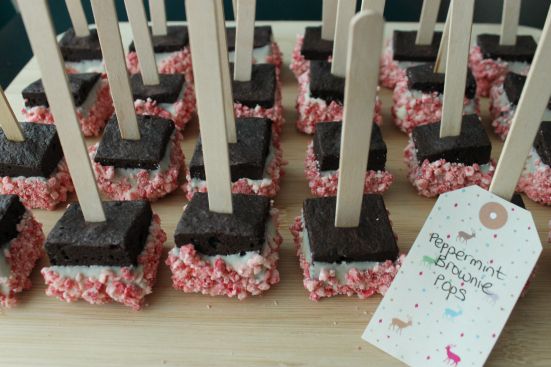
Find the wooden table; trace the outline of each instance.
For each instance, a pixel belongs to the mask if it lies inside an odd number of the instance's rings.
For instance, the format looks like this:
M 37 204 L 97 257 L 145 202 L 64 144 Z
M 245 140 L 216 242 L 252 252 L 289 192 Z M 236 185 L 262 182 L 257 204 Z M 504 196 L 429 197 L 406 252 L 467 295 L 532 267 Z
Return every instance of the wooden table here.
M 288 162 L 281 192 L 274 203 L 282 212 L 281 232 L 284 237 L 280 264 L 281 282 L 263 296 L 240 300 L 181 293 L 172 289 L 169 270 L 165 265 L 160 266 L 158 283 L 147 300 L 149 306 L 137 313 L 118 304 L 93 306 L 83 302 L 67 304 L 45 295 L 39 268 L 47 263 L 44 259 L 32 274 L 33 289 L 21 294 L 19 306 L 0 313 L 0 366 L 193 366 L 398 366 L 402 364 L 361 340 L 360 336 L 381 298 L 376 296 L 366 300 L 344 297 L 336 297 L 315 303 L 308 299 L 288 228 L 289 224 L 300 212 L 302 201 L 310 195 L 303 171 L 303 163 L 306 146 L 310 138 L 297 132 L 294 126 L 297 83 L 287 68 L 283 74 L 286 123 L 282 139 L 284 157 Z M 551 366 L 551 300 L 549 296 L 551 275 L 551 250 L 546 245 L 538 266 L 537 276 L 526 297 L 520 300 L 487 365 L 500 366 Z M 389 149 L 388 169 L 395 175 L 396 181 L 385 195 L 401 250 L 408 251 L 435 200 L 419 197 L 407 180 L 402 155 L 407 139 L 393 124 L 390 117 L 391 93 L 384 89 L 381 93 L 384 106 L 383 134 Z M 152 205 L 161 217 L 163 227 L 169 235 L 164 255 L 174 244 L 172 236 L 185 202 L 184 194 L 179 191 Z M 296 34 L 303 31 L 306 22 L 273 22 L 274 32 L 288 63 Z M 17 111 L 23 106 L 19 91 L 39 76 L 35 62 L 31 61 L 8 88 L 7 95 Z M 551 210 L 525 199 L 528 208 L 533 213 L 542 241 L 546 241 Z M 33 211 L 47 233 L 63 212 L 62 208 L 53 212 Z M 198 124 L 194 121 L 185 131 L 184 153 L 190 158 L 198 131 Z M 492 132 L 493 157 L 497 158 L 502 145 Z M 498 33 L 498 27 L 477 25 L 474 31 Z M 482 108 L 485 125 L 489 126 L 488 103 L 483 99 Z M 131 39 L 128 24 L 121 24 L 125 44 Z M 522 33 L 538 34 L 536 30 L 521 27 Z M 413 24 L 401 23 L 399 29 L 413 29 Z M 387 24 L 388 35 L 398 25 Z

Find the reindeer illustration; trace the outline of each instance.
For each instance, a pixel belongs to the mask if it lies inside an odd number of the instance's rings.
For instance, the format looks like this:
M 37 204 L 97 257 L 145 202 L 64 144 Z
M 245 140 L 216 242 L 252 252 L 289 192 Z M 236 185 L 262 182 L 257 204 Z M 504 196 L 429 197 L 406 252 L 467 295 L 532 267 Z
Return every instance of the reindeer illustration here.
M 472 230 L 472 234 L 462 231 L 459 231 L 456 237 L 456 240 L 460 240 L 459 241 L 464 243 L 467 244 L 469 240 L 476 237 L 476 234 L 474 230 Z
M 390 329 L 397 331 L 401 336 L 403 329 L 410 327 L 412 324 L 412 320 L 411 316 L 408 316 L 408 321 L 406 322 L 398 318 L 393 318 L 390 325 L 389 324 L 389 329 Z
M 426 256 L 427 255 L 423 256 L 421 261 L 423 265 L 431 267 L 429 266 L 436 264 L 436 259 L 432 258 L 434 257 Z
M 457 311 L 450 308 L 446 308 L 444 311 L 444 317 L 450 319 L 454 319 L 457 317 L 462 315 L 463 313 L 462 309 L 460 307 Z
M 452 366 L 453 366 L 457 367 L 461 359 L 458 355 L 452 352 L 451 350 L 452 346 L 454 348 L 457 346 L 453 345 L 447 345 L 445 348 L 447 354 L 447 358 L 443 361 Z

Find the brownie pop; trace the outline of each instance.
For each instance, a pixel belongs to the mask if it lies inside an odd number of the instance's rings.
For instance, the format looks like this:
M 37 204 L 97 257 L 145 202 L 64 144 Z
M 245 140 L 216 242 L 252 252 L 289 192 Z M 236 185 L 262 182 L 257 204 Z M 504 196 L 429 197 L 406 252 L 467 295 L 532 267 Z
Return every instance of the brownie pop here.
M 56 127 L 52 125 L 44 125 L 25 122 L 19 123 L 15 117 L 3 91 L 0 86 L 0 147 L 0 195 L 6 195 L 13 194 L 19 196 L 20 200 L 26 207 L 53 210 L 59 203 L 67 200 L 67 195 L 75 190 L 63 154 Z
M 193 49 L 194 77 L 197 86 L 198 110 L 205 165 L 205 177 L 210 193 L 196 193 L 186 206 L 175 232 L 175 246 L 170 252 L 166 262 L 172 273 L 173 288 L 189 293 L 200 293 L 213 296 L 221 295 L 241 299 L 264 292 L 279 281 L 277 266 L 282 239 L 277 230 L 277 211 L 272 207 L 270 199 L 263 196 L 236 194 L 232 195 L 231 190 L 229 158 L 225 120 L 226 114 L 221 77 L 212 78 L 212 74 L 220 76 L 223 65 L 227 58 L 226 52 L 219 47 L 220 24 L 216 16 L 217 0 L 186 0 L 186 12 L 189 16 L 190 41 Z
M 551 62 L 551 16 L 548 16 L 534 58 L 532 65 L 526 79 L 526 83 L 519 100 L 518 105 L 511 124 L 511 128 L 505 142 L 490 189 L 494 193 L 506 199 L 510 198 L 516 189 L 525 193 L 531 199 L 541 204 L 551 205 L 551 122 L 545 121 L 541 123 L 541 118 L 548 107 L 551 90 L 551 86 L 548 80 L 548 67 Z
M 181 25 L 167 26 L 165 0 L 149 0 L 149 6 L 152 26 L 151 26 L 153 50 L 156 64 L 161 74 L 183 74 L 187 82 L 191 83 L 193 80 L 190 49 L 187 26 Z M 132 42 L 129 47 L 129 51 L 126 58 L 129 71 L 133 74 L 139 73 L 140 69 L 140 62 L 136 43 Z
M 88 137 L 99 136 L 102 132 L 107 122 L 114 112 L 113 104 L 110 92 L 109 84 L 106 79 L 102 78 L 102 74 L 96 72 L 82 73 L 68 74 L 70 88 L 77 110 L 77 114 L 83 134 Z M 27 121 L 53 125 L 54 121 L 41 78 L 26 87 L 22 92 L 22 96 L 26 107 L 21 110 L 23 115 Z
M 104 73 L 104 68 L 101 49 L 96 29 L 90 29 L 86 17 L 81 0 L 65 0 L 66 5 L 68 10 L 72 25 L 64 34 L 59 42 L 59 46 L 66 68 L 69 73 Z
M 493 119 L 492 124 L 495 133 L 504 141 L 509 131 L 512 120 L 517 108 L 526 80 L 526 76 L 512 72 L 508 72 L 505 77 L 498 82 L 494 83 L 490 90 L 490 113 Z M 551 121 L 551 98 L 543 115 L 542 121 Z
M 508 72 L 512 72 L 523 75 L 527 73 L 533 58 L 537 45 L 533 37 L 529 35 L 517 35 L 518 26 L 521 4 L 521 0 L 504 0 L 504 4 L 502 16 L 501 34 L 481 34 L 477 36 L 476 42 L 470 52 L 469 59 L 470 65 L 477 82 L 477 95 L 484 97 L 488 97 L 492 86 L 497 82 L 500 82 Z
M 44 235 L 41 224 L 36 221 L 30 211 L 24 207 L 18 196 L 0 194 L 0 310 L 5 307 L 13 307 L 17 302 L 16 294 L 31 288 L 30 275 L 36 263 L 43 255 Z
M 116 14 L 112 1 L 92 1 L 92 8 L 97 19 L 97 27 L 104 56 L 108 78 L 110 82 L 116 113 L 108 122 L 101 140 L 89 148 L 90 157 L 100 190 L 109 198 L 115 200 L 157 200 L 178 188 L 178 179 L 184 167 L 184 156 L 180 146 L 182 138 L 173 121 L 169 119 L 153 115 L 136 115 L 129 81 L 127 75 Z M 142 73 L 152 79 L 158 75 L 154 63 L 150 62 L 151 69 L 142 68 Z M 163 89 L 161 81 L 161 86 L 155 85 L 151 88 Z M 147 69 L 152 74 L 145 74 Z M 143 66 L 149 65 L 142 62 Z
M 139 0 L 124 0 L 134 38 L 134 42 L 137 49 L 137 56 L 142 66 L 139 73 L 133 74 L 130 78 L 130 85 L 132 90 L 136 112 L 141 115 L 157 116 L 174 122 L 178 130 L 183 130 L 195 113 L 196 106 L 194 88 L 182 73 L 159 73 L 155 53 L 154 44 L 148 26 L 143 1 Z
M 166 236 L 160 226 L 159 216 L 152 212 L 150 204 L 146 201 L 127 201 L 101 202 L 77 120 L 74 106 L 57 45 L 49 10 L 45 0 L 20 0 L 19 4 L 34 53 L 38 61 L 54 116 L 59 122 L 59 131 L 61 143 L 66 155 L 69 167 L 75 179 L 75 185 L 79 201 L 70 205 L 48 235 L 45 246 L 50 262 L 41 272 L 46 284 L 46 294 L 67 302 L 73 302 L 81 299 L 92 304 L 102 304 L 114 301 L 139 310 L 144 304 L 146 295 L 151 293 Z M 99 3 L 114 10 L 114 3 L 103 0 L 92 1 L 97 11 Z
M 369 144 L 373 124 L 365 121 L 372 121 L 378 77 L 379 54 L 370 52 L 372 48 L 382 49 L 384 20 L 381 14 L 366 10 L 355 16 L 351 23 L 350 54 L 347 70 L 347 78 L 354 77 L 357 83 L 348 83 L 346 91 L 347 98 L 342 126 L 339 179 L 337 197 L 325 197 L 305 200 L 301 216 L 297 217 L 291 229 L 304 277 L 303 282 L 311 300 L 340 295 L 356 296 L 366 298 L 376 293 L 384 294 L 397 272 L 402 261 L 387 211 L 382 196 L 374 194 L 364 194 L 365 180 L 365 168 L 368 164 Z M 361 99 L 353 96 L 364 96 Z
M 380 85 L 387 88 L 393 89 L 399 81 L 405 77 L 406 69 L 410 67 L 420 65 L 426 63 L 434 63 L 438 54 L 438 50 L 442 37 L 442 32 L 437 32 L 434 30 L 437 19 L 440 6 L 441 0 L 424 0 L 419 23 L 419 27 L 417 31 L 405 31 L 395 30 L 393 34 L 392 39 L 388 41 L 383 53 L 380 70 Z
M 412 130 L 409 143 L 404 152 L 404 158 L 409 170 L 408 177 L 420 195 L 430 197 L 475 184 L 488 189 L 495 166 L 491 158 L 491 143 L 477 115 L 463 115 L 463 110 L 467 77 L 467 57 L 469 45 L 474 4 L 472 0 L 451 2 L 451 18 L 447 51 L 445 81 L 443 93 L 442 120 L 435 123 L 416 127 Z
M 236 0 L 237 10 L 235 34 L 234 47 L 234 62 L 230 66 L 230 72 L 233 76 L 232 87 L 235 115 L 239 118 L 246 117 L 253 117 L 266 118 L 271 119 L 273 132 L 278 141 L 284 122 L 281 89 L 281 83 L 276 65 L 268 63 L 254 63 L 254 41 L 256 0 Z M 223 7 L 220 5 L 220 13 L 223 14 Z M 221 43 L 225 42 L 224 37 L 221 37 Z
M 251 194 L 274 197 L 279 190 L 282 173 L 282 153 L 279 140 L 279 130 L 273 126 L 278 123 L 266 117 L 248 117 L 234 118 L 235 102 L 232 108 L 232 89 L 229 79 L 231 78 L 228 66 L 227 57 L 222 56 L 222 87 L 225 119 L 229 145 L 230 167 L 233 193 Z M 236 87 L 248 88 L 252 93 L 255 82 L 250 76 L 256 73 L 250 57 L 251 48 L 243 44 L 245 40 L 241 37 L 242 27 L 249 13 L 249 41 L 252 36 L 252 28 L 254 17 L 254 1 L 247 0 L 243 3 L 238 0 L 238 8 L 245 13 L 238 16 L 238 40 L 235 66 L 234 70 L 233 95 L 234 103 L 237 94 L 243 96 Z M 186 174 L 187 183 L 184 187 L 189 200 L 197 192 L 207 192 L 207 185 L 205 173 L 204 147 L 203 140 L 199 138 Z M 218 11 L 217 20 L 219 40 L 221 50 L 225 50 L 224 44 L 224 23 L 221 2 L 216 1 L 215 5 Z M 246 79 L 250 81 L 241 81 L 235 79 Z M 249 57 L 243 57 L 248 52 Z
M 333 45 L 333 58 L 331 62 L 324 60 L 310 60 L 310 69 L 299 77 L 299 93 L 296 106 L 298 115 L 296 126 L 299 131 L 308 134 L 314 134 L 316 123 L 331 121 L 342 121 L 343 110 L 346 60 L 346 52 L 348 36 L 348 28 L 350 20 L 355 15 L 355 1 L 343 0 L 338 0 L 338 6 L 335 39 Z M 381 108 L 379 99 L 374 106 L 375 114 L 374 121 L 378 124 L 382 123 Z
M 322 26 L 316 26 L 306 27 L 304 33 L 297 35 L 297 40 L 292 53 L 290 68 L 297 79 L 304 73 L 310 70 L 310 60 L 316 60 L 329 61 L 332 54 L 336 20 L 337 6 L 337 0 L 323 0 L 322 11 Z

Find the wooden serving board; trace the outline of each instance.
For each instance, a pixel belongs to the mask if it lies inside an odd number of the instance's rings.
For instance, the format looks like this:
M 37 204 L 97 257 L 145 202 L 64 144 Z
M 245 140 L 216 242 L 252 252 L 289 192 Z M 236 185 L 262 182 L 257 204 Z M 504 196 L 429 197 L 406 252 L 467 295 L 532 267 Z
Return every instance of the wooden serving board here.
M 281 282 L 263 296 L 239 300 L 181 293 L 172 289 L 169 270 L 165 264 L 160 266 L 158 281 L 153 294 L 146 298 L 149 306 L 138 313 L 118 304 L 93 306 L 83 302 L 67 304 L 45 295 L 39 268 L 46 264 L 46 259 L 41 262 L 32 274 L 33 288 L 21 294 L 18 307 L 0 312 L 0 366 L 322 366 L 398 366 L 402 364 L 361 340 L 360 336 L 381 299 L 378 295 L 366 300 L 342 296 L 315 302 L 310 301 L 302 284 L 302 278 L 288 226 L 300 212 L 302 201 L 311 195 L 302 169 L 306 147 L 310 137 L 297 132 L 294 126 L 297 84 L 287 67 L 297 34 L 313 23 L 297 22 L 272 22 L 274 33 L 285 55 L 286 65 L 283 74 L 283 97 L 287 122 L 282 137 L 284 159 L 288 161 L 281 192 L 274 202 L 281 212 L 281 232 L 284 238 L 280 264 Z M 496 366 L 551 366 L 551 350 L 548 345 L 551 337 L 551 250 L 545 246 L 535 278 L 526 296 L 520 300 L 487 365 Z M 435 201 L 419 197 L 407 180 L 402 154 L 408 138 L 392 124 L 390 113 L 391 93 L 383 88 L 380 94 L 383 102 L 384 120 L 382 131 L 388 147 L 388 168 L 395 176 L 396 181 L 384 197 L 397 233 L 401 250 L 408 251 Z M 178 191 L 152 205 L 161 216 L 162 226 L 169 236 L 163 257 L 174 246 L 173 233 L 185 202 L 184 193 Z M 32 59 L 6 91 L 16 113 L 24 106 L 19 92 L 29 83 L 40 77 L 36 64 Z M 535 219 L 542 241 L 546 244 L 551 210 L 524 198 Z M 47 234 L 63 212 L 63 207 L 53 212 L 34 210 L 35 214 Z M 185 129 L 184 153 L 190 158 L 198 133 L 197 121 Z M 395 29 L 415 29 L 412 23 L 389 23 L 386 27 L 387 36 Z M 499 25 L 475 25 L 475 33 L 488 32 L 499 34 Z M 502 144 L 491 132 L 494 159 L 498 157 Z M 127 45 L 131 38 L 129 24 L 121 24 L 123 39 Z M 488 103 L 483 99 L 481 106 L 485 124 L 489 129 Z M 521 28 L 519 33 L 538 34 L 536 29 Z

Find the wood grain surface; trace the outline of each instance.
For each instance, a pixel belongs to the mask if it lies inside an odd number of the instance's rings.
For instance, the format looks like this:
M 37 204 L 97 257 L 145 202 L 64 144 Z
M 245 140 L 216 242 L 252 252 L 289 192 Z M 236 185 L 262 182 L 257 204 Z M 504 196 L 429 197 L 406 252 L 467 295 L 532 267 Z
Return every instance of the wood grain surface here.
M 381 298 L 376 296 L 366 300 L 344 297 L 336 297 L 315 303 L 309 300 L 302 284 L 302 278 L 288 226 L 295 216 L 299 215 L 302 201 L 310 195 L 303 169 L 306 146 L 310 138 L 297 132 L 294 127 L 297 85 L 291 73 L 285 67 L 283 96 L 287 121 L 282 137 L 284 157 L 288 162 L 281 192 L 274 202 L 281 211 L 281 232 L 284 238 L 280 264 L 281 282 L 263 296 L 241 300 L 186 294 L 172 290 L 168 266 L 160 266 L 158 282 L 153 293 L 147 299 L 149 306 L 138 313 L 120 305 L 93 306 L 83 302 L 67 304 L 46 296 L 39 268 L 47 263 L 44 259 L 32 274 L 33 288 L 21 294 L 19 305 L 0 314 L 0 366 L 150 366 L 331 366 L 401 366 L 401 363 L 361 340 L 360 336 Z M 520 299 L 488 362 L 488 366 L 551 366 L 551 349 L 548 345 L 551 337 L 551 251 L 548 244 L 544 244 L 544 250 L 538 266 L 537 275 L 526 296 Z M 389 149 L 388 169 L 395 175 L 396 181 L 384 197 L 403 251 L 409 250 L 435 200 L 419 197 L 407 180 L 402 155 L 407 139 L 392 123 L 390 115 L 391 93 L 382 89 L 384 123 L 382 131 Z M 185 202 L 184 194 L 179 191 L 152 205 L 160 215 L 163 227 L 169 236 L 164 255 L 174 246 L 173 233 Z M 272 22 L 276 38 L 285 54 L 287 66 L 296 35 L 312 22 Z M 36 64 L 32 60 L 7 90 L 7 94 L 17 114 L 23 105 L 20 90 L 39 76 Z M 542 240 L 546 241 L 551 210 L 524 198 L 534 217 Z M 63 212 L 62 208 L 53 212 L 33 211 L 47 233 Z M 198 132 L 198 125 L 194 121 L 185 131 L 184 152 L 189 160 Z M 499 33 L 499 25 L 489 26 L 475 25 L 475 33 L 486 32 Z M 492 132 L 493 157 L 497 158 L 502 145 Z M 489 128 L 488 103 L 484 99 L 481 106 L 485 124 Z M 125 46 L 130 40 L 130 30 L 127 24 L 121 26 Z M 399 29 L 416 29 L 416 23 L 401 23 Z M 537 34 L 536 30 L 520 27 L 519 34 Z M 387 36 L 398 25 L 390 23 L 386 28 Z

